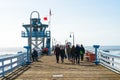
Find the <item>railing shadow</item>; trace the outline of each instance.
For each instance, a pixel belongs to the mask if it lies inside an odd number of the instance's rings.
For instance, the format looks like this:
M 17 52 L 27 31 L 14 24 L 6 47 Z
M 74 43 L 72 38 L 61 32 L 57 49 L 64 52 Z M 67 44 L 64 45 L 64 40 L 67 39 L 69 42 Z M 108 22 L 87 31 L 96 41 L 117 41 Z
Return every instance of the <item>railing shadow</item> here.
M 10 73 L 6 75 L 2 78 L 0 79 L 3 80 L 14 80 L 19 76 L 30 68 L 30 66 L 28 65 L 24 65 L 26 66 L 22 66 L 20 67 L 15 70 L 14 70 Z

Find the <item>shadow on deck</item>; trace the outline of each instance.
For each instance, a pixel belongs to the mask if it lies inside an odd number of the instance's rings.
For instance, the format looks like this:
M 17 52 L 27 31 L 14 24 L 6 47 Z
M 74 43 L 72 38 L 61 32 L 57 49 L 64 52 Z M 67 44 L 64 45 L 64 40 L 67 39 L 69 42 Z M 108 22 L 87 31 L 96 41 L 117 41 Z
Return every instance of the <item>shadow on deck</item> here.
M 18 68 L 12 72 L 6 75 L 2 78 L 0 79 L 3 80 L 14 80 L 19 76 L 30 68 L 30 66 L 26 65 L 24 66 L 22 66 Z

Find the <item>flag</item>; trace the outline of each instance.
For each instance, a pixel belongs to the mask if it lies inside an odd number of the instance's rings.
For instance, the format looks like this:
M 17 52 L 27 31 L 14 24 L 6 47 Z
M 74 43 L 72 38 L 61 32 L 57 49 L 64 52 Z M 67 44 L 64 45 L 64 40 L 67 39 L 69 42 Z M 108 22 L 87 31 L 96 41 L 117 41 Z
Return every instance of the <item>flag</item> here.
M 45 20 L 43 21 L 47 21 L 48 20 L 47 17 L 42 18 Z

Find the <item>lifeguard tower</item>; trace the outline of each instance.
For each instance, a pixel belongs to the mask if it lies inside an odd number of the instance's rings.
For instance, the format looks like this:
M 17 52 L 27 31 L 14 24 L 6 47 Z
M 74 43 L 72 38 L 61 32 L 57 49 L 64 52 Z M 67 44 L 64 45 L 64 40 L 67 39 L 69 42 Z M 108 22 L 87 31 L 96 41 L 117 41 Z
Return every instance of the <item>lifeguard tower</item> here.
M 45 47 L 46 48 L 48 49 L 48 55 L 50 55 L 51 51 L 50 45 L 51 39 L 51 37 L 50 30 L 46 31 L 46 28 L 48 28 L 48 25 L 46 24 L 42 24 L 40 20 L 41 20 L 40 17 L 39 12 L 35 11 L 33 11 L 30 15 L 30 24 L 24 24 L 23 27 L 24 27 L 26 31 L 22 31 L 22 37 L 24 38 L 28 38 L 28 46 L 24 47 L 27 48 L 28 52 L 28 54 L 29 52 L 31 56 L 31 54 L 33 49 L 35 48 L 42 51 Z M 33 13 L 35 13 L 39 16 L 37 18 L 33 18 Z

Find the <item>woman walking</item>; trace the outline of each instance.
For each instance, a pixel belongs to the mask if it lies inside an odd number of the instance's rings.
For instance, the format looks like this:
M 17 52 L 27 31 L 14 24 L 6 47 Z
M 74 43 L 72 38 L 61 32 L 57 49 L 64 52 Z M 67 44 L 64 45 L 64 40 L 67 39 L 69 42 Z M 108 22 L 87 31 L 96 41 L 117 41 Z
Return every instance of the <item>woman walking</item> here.
M 75 64 L 76 53 L 75 52 L 76 50 L 74 44 L 71 49 L 71 54 L 72 64 Z
M 68 45 L 66 50 L 67 50 L 68 61 L 69 60 L 70 60 L 71 57 L 70 52 L 71 50 L 70 45 Z
M 81 61 L 85 60 L 84 59 L 85 49 L 81 43 L 80 52 Z

